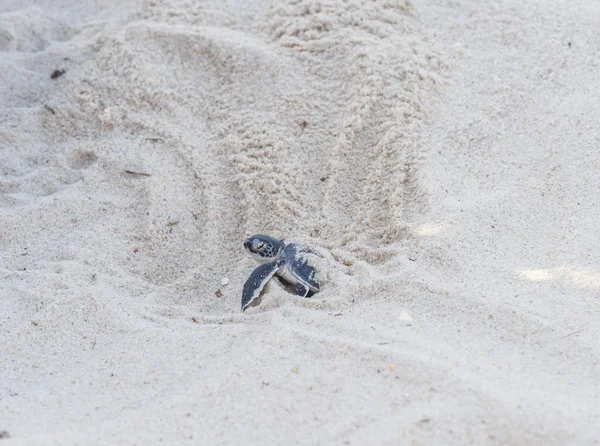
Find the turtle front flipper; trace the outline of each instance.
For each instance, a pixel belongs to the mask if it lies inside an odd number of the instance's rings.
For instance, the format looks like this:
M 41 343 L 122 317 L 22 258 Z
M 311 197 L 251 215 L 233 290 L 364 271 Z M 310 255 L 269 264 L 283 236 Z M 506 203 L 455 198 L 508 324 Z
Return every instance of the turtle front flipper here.
M 249 278 L 245 283 L 243 289 L 241 308 L 242 312 L 249 306 L 249 304 L 257 298 L 266 284 L 273 276 L 277 272 L 279 268 L 278 264 L 275 262 L 274 262 L 261 265 L 252 272 Z

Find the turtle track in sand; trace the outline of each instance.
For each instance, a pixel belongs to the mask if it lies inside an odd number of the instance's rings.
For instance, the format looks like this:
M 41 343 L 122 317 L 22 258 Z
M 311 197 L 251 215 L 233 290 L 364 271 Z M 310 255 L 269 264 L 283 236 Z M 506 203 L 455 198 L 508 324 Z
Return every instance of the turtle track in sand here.
M 267 21 L 262 26 L 284 53 L 298 62 L 309 80 L 303 98 L 307 102 L 315 98 L 317 107 L 326 98 L 317 128 L 306 138 L 319 149 L 313 150 L 302 171 L 307 177 L 312 203 L 301 203 L 301 208 L 309 210 L 311 235 L 342 245 L 361 240 L 376 246 L 399 240 L 405 223 L 410 217 L 409 213 L 423 209 L 426 205 L 426 198 L 420 191 L 417 178 L 419 161 L 423 153 L 419 133 L 425 114 L 421 102 L 424 91 L 436 82 L 437 59 L 427 43 L 412 40 L 409 29 L 418 25 L 409 4 L 376 5 L 372 2 L 353 1 L 348 3 L 303 1 L 296 4 L 276 7 L 267 14 Z M 406 34 L 397 34 L 398 29 L 407 29 Z M 307 123 L 307 130 L 314 124 Z

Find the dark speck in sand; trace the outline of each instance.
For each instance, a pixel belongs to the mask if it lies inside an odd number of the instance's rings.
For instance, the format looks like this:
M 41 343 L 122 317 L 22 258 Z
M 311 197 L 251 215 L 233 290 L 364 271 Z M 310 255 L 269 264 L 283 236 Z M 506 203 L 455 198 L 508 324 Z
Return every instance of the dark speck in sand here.
M 50 79 L 55 79 L 65 74 L 65 70 L 63 69 L 57 69 L 52 72 L 50 76 L 52 78 Z

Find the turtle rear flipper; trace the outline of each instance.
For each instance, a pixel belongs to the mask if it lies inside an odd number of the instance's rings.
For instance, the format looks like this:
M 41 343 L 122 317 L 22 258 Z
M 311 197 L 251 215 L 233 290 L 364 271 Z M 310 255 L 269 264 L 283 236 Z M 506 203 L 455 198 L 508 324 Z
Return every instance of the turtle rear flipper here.
M 242 312 L 258 297 L 266 284 L 279 269 L 279 265 L 275 262 L 272 262 L 261 265 L 254 270 L 247 281 L 244 284 L 242 297 L 241 308 Z
M 310 290 L 309 288 L 300 282 L 297 282 L 294 287 L 295 293 L 299 296 L 304 297 L 308 297 Z

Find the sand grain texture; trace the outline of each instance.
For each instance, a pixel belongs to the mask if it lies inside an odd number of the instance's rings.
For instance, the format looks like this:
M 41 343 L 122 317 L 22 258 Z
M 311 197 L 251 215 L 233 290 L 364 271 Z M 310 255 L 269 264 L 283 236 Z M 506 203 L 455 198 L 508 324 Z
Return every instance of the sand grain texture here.
M 477 2 L 337 0 L 189 2 L 185 0 L 101 2 L 4 1 L 0 3 L 0 282 L 0 430 L 8 433 L 1 444 L 240 444 L 393 444 L 600 444 L 599 260 L 598 217 L 600 209 L 599 54 L 600 7 L 594 2 Z M 323 291 L 312 299 L 297 299 L 272 280 L 258 307 L 239 313 L 241 287 L 256 264 L 243 253 L 242 240 L 256 232 L 296 238 L 315 248 Z

